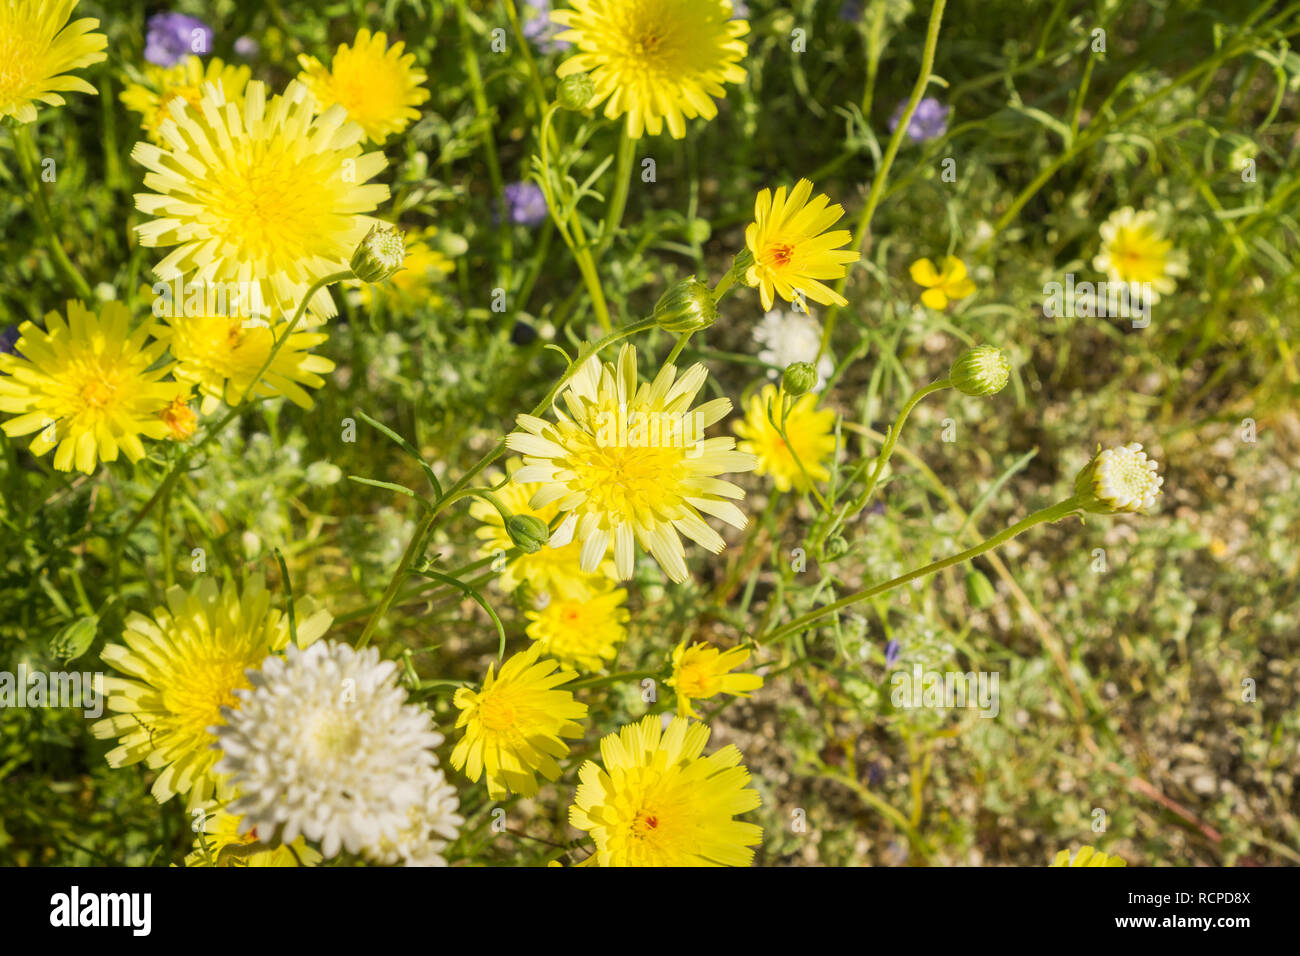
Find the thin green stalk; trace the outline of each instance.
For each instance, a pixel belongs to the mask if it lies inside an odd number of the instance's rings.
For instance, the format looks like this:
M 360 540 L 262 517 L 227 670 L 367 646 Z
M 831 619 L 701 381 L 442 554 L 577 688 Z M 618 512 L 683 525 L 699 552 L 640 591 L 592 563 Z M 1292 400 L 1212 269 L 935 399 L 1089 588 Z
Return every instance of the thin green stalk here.
M 871 221 L 882 197 L 891 167 L 906 135 L 910 120 L 927 89 L 935 58 L 939 34 L 946 0 L 935 0 L 931 10 L 919 74 L 903 113 L 889 141 L 854 233 L 853 250 L 862 251 L 870 232 Z M 825 355 L 828 351 L 838 311 L 838 307 L 831 305 L 826 312 L 819 355 Z M 847 282 L 847 274 L 836 283 L 836 292 L 842 295 Z
M 931 575 L 952 566 L 972 559 L 1005 543 L 1020 534 L 1040 524 L 1059 520 L 1079 511 L 1079 502 L 1072 496 L 1063 501 L 1034 513 L 977 545 L 960 553 L 913 570 L 890 580 L 854 593 L 822 607 L 810 611 L 772 632 L 755 639 L 756 644 L 769 644 L 795 634 L 822 617 L 859 602 L 887 592 L 919 578 Z
M 63 273 L 66 279 L 72 283 L 79 298 L 89 301 L 92 294 L 88 283 L 66 254 L 58 235 L 43 187 L 37 175 L 34 161 L 38 154 L 28 124 L 20 123 L 13 131 L 15 153 L 23 175 L 32 194 L 34 213 L 56 265 Z
M 629 194 L 632 169 L 635 157 L 635 141 L 627 134 L 625 124 L 620 129 L 620 139 L 616 163 L 614 189 L 611 195 L 601 233 L 596 245 L 595 254 L 597 258 L 601 257 L 613 240 L 614 235 L 621 223 Z
M 877 456 L 864 490 L 845 515 L 855 514 L 867 505 L 891 457 L 899 436 L 911 412 L 919 402 L 932 393 L 951 387 L 950 379 L 944 378 L 923 387 L 914 392 L 902 408 Z
M 458 14 L 462 51 L 467 75 L 470 82 L 472 100 L 478 115 L 486 120 L 490 112 L 474 40 L 470 32 L 469 16 L 465 0 L 455 0 Z M 494 141 L 493 125 L 489 123 L 483 137 L 483 149 L 495 202 L 499 205 L 498 211 L 503 258 L 507 271 L 513 255 L 510 221 L 504 210 L 504 183 Z M 509 285 L 507 274 L 505 285 Z

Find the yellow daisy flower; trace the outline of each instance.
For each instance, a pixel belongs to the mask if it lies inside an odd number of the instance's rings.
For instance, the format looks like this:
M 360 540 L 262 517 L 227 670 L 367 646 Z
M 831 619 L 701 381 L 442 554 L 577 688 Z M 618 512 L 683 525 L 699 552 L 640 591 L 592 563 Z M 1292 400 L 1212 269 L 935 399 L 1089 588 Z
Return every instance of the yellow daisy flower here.
M 928 307 L 937 310 L 945 309 L 951 299 L 960 299 L 971 295 L 977 288 L 967 274 L 967 268 L 962 260 L 953 256 L 947 256 L 944 261 L 942 271 L 938 270 L 930 259 L 922 258 L 913 262 L 910 268 L 910 274 L 913 281 L 925 288 L 920 300 Z
M 561 548 L 550 542 L 532 554 L 520 554 L 500 567 L 497 582 L 503 591 L 511 593 L 525 583 L 534 594 L 567 600 L 584 596 L 603 582 L 612 580 L 615 573 L 613 563 L 605 559 L 593 573 L 584 572 L 580 566 L 581 545 L 573 540 Z M 514 546 L 499 511 L 488 502 L 475 497 L 470 507 L 470 514 L 484 524 L 475 533 L 483 543 L 478 553 L 480 557 L 495 557 L 509 552 Z M 542 486 L 511 480 L 494 492 L 511 514 L 533 516 L 549 525 L 559 512 L 554 502 L 534 509 L 529 502 Z M 516 472 L 522 463 L 516 458 L 507 463 L 510 474 Z
M 118 99 L 129 109 L 141 115 L 141 127 L 151 142 L 162 144 L 160 130 L 163 122 L 171 116 L 170 105 L 173 100 L 181 100 L 197 111 L 199 107 L 202 86 L 206 83 L 220 84 L 227 101 L 239 103 L 250 77 L 250 68 L 245 65 L 226 64 L 220 58 L 212 57 L 205 61 L 202 57 L 192 55 L 169 68 L 151 64 L 144 69 L 144 83 L 128 82 Z
M 119 737 L 119 745 L 107 754 L 107 761 L 114 769 L 144 761 L 150 769 L 161 770 L 151 790 L 160 804 L 179 794 L 189 794 L 188 810 L 198 809 L 212 799 L 217 782 L 213 769 L 220 756 L 211 728 L 225 723 L 220 709 L 240 706 L 234 690 L 250 687 L 245 671 L 260 668 L 267 655 L 286 648 L 291 634 L 287 616 L 271 605 L 271 596 L 260 579 L 254 578 L 241 591 L 230 582 L 221 590 L 211 576 L 201 577 L 188 591 L 175 585 L 165 594 L 166 606 L 156 608 L 151 618 L 134 611 L 127 616 L 122 644 L 108 644 L 101 653 L 102 660 L 131 679 L 108 677 L 103 682 L 107 708 L 116 713 L 91 725 L 95 738 Z M 324 633 L 333 619 L 326 611 L 316 610 L 310 599 L 298 599 L 295 609 L 299 645 L 306 646 Z
M 288 329 L 288 321 L 278 321 L 274 329 L 236 317 L 218 316 L 168 317 L 166 329 L 159 334 L 178 363 L 173 373 L 179 380 L 196 385 L 202 398 L 200 412 L 211 415 L 223 401 L 232 407 L 243 398 L 276 342 Z M 302 408 L 312 409 L 314 402 L 305 388 L 319 388 L 326 382 L 321 376 L 333 371 L 335 362 L 307 351 L 328 340 L 326 332 L 293 332 L 258 383 L 252 397 L 283 396 Z
M 595 88 L 589 108 L 605 102 L 604 116 L 612 120 L 626 113 L 626 134 L 633 138 L 661 134 L 665 121 L 671 135 L 679 140 L 685 136 L 685 119 L 700 116 L 710 120 L 718 114 L 712 97 L 725 98 L 724 83 L 741 83 L 747 75 L 740 63 L 747 53 L 747 44 L 739 38 L 750 31 L 746 20 L 732 19 L 731 0 L 572 0 L 573 9 L 553 11 L 550 18 L 568 28 L 554 39 L 575 44 L 578 52 L 558 66 L 558 78 L 589 72 Z
M 730 745 L 706 757 L 701 755 L 710 735 L 709 727 L 676 716 L 662 732 L 659 715 L 648 715 L 638 723 L 626 725 L 601 740 L 601 765 L 587 760 L 579 772 L 580 781 L 570 813 L 570 825 L 589 833 L 596 845 L 593 866 L 749 866 L 763 832 L 758 825 L 734 820 L 734 816 L 760 807 L 760 795 L 748 785 L 750 777 L 737 747 Z
M 228 812 L 223 807 L 205 809 L 202 819 L 202 835 L 195 840 L 194 849 L 185 859 L 185 867 L 229 866 L 234 867 L 278 867 L 317 866 L 322 858 L 321 853 L 307 843 L 301 835 L 290 845 L 281 844 L 272 849 L 245 855 L 228 854 L 225 860 L 221 860 L 221 852 L 228 847 L 242 847 L 258 842 L 256 827 L 243 835 L 238 831 L 242 817 Z
M 1072 860 L 1069 849 L 1061 850 L 1050 865 L 1052 867 L 1123 867 L 1127 865 L 1125 861 L 1117 856 L 1109 856 L 1105 853 L 1096 851 L 1090 846 L 1082 846 Z
M 797 302 L 797 293 L 823 305 L 845 306 L 848 301 L 821 281 L 845 277 L 847 264 L 860 260 L 859 252 L 836 248 L 852 240 L 849 230 L 825 231 L 844 215 L 841 204 L 828 205 L 828 196 L 821 194 L 809 201 L 813 185 L 808 179 L 800 179 L 787 198 L 787 187 L 779 187 L 774 195 L 770 189 L 764 189 L 756 196 L 755 221 L 746 228 L 746 245 L 754 260 L 745 275 L 746 284 L 759 289 L 763 308 L 771 311 L 777 293 L 788 302 Z
M 651 383 L 639 382 L 635 348 L 624 344 L 616 363 L 602 363 L 594 355 L 574 376 L 563 397 L 568 414 L 555 407 L 556 424 L 528 415 L 518 415 L 519 430 L 507 435 L 506 445 L 524 456 L 525 465 L 513 474 L 512 482 L 541 484 L 530 500 L 535 509 L 554 503 L 566 517 L 550 537 L 552 546 L 563 547 L 576 538 L 581 543 L 580 566 L 589 573 L 599 568 L 612 541 L 617 580 L 632 577 L 635 542 L 652 555 L 672 580 L 681 583 L 688 576 L 680 532 L 715 554 L 724 548 L 724 539 L 703 520 L 701 512 L 743 529 L 747 518 L 729 499 L 744 498 L 741 488 L 715 476 L 754 468 L 754 456 L 736 450 L 733 437 L 704 438 L 704 430 L 730 413 L 731 400 L 719 397 L 692 410 L 690 406 L 708 377 L 703 364 L 694 365 L 678 379 L 676 366 L 666 364 Z
M 164 146 L 138 142 L 131 155 L 149 170 L 143 183 L 154 192 L 135 194 L 137 209 L 154 219 L 136 227 L 142 246 L 176 248 L 152 269 L 166 283 L 183 276 L 192 284 L 224 282 L 258 283 L 260 298 L 282 316 L 291 316 L 313 281 L 348 268 L 353 251 L 378 220 L 364 214 L 389 197 L 387 185 L 367 183 L 388 165 L 382 151 L 361 154 L 362 127 L 348 122 L 342 106 L 332 107 L 313 119 L 314 100 L 304 85 L 292 81 L 284 93 L 267 100 L 264 84 L 250 81 L 242 101 L 232 102 L 219 86 L 204 85 L 198 110 L 175 98 L 169 105 L 171 116 L 159 127 Z M 328 289 L 320 289 L 311 301 L 308 315 L 321 322 L 336 313 Z
M 387 35 L 382 32 L 374 34 L 364 28 L 358 32 L 352 47 L 342 44 L 335 53 L 331 68 L 326 68 L 315 58 L 300 53 L 299 62 L 303 70 L 298 79 L 308 87 L 322 110 L 336 104 L 342 105 L 350 118 L 361 125 L 368 139 L 382 144 L 388 135 L 402 132 L 421 116 L 416 108 L 430 97 L 429 91 L 422 86 L 428 75 L 415 65 L 414 54 L 403 55 L 404 42 L 398 42 L 387 49 Z
M 794 400 L 783 422 L 781 418 L 785 395 L 770 383 L 746 402 L 746 418 L 735 426 L 740 439 L 738 449 L 754 454 L 758 460 L 757 475 L 771 474 L 776 488 L 783 492 L 794 488 L 802 492 L 809 488 L 809 481 L 826 481 L 830 476 L 825 463 L 835 450 L 834 412 L 827 409 L 817 410 L 817 396 L 811 392 Z M 773 422 L 784 427 L 784 438 Z
M 526 629 L 527 636 L 537 642 L 543 652 L 567 664 L 589 671 L 599 670 L 606 661 L 613 660 L 619 647 L 627 638 L 628 611 L 623 606 L 628 591 L 607 584 L 577 597 L 567 598 L 551 597 L 540 609 L 527 612 L 526 617 L 531 622 Z
M 542 645 L 536 644 L 506 660 L 496 676 L 491 664 L 480 692 L 460 687 L 454 695 L 454 705 L 461 710 L 455 726 L 466 730 L 451 753 L 451 765 L 476 783 L 485 774 L 490 799 L 504 799 L 510 791 L 522 796 L 533 796 L 539 791 L 537 773 L 549 780 L 559 779 L 561 769 L 555 758 L 567 756 L 569 749 L 563 738 L 578 738 L 584 732 L 577 722 L 587 717 L 587 705 L 576 701 L 570 691 L 557 689 L 577 676 L 575 672 L 561 668 L 555 660 L 539 659 Z
M 157 327 L 148 323 L 128 332 L 129 312 L 124 304 L 114 301 L 105 303 L 99 316 L 88 310 L 78 301 L 68 302 L 66 323 L 56 311 L 47 314 L 45 331 L 28 322 L 21 324 L 14 354 L 0 353 L 0 411 L 19 415 L 0 426 L 9 438 L 40 432 L 29 448 L 38 457 L 57 447 L 53 463 L 56 470 L 92 473 L 98 461 L 115 462 L 120 450 L 134 463 L 146 454 L 140 436 L 158 440 L 168 437 L 168 426 L 160 416 L 176 398 L 189 395 L 189 385 L 161 380 L 172 369 L 168 364 L 150 369 L 165 348 L 164 343 L 148 340 Z
M 6 0 L 0 6 L 0 117 L 12 116 L 20 123 L 31 123 L 37 118 L 36 101 L 57 107 L 66 103 L 60 93 L 74 91 L 95 95 L 98 91 L 84 79 L 64 73 L 106 60 L 107 36 L 92 31 L 100 24 L 94 17 L 68 22 L 77 0 Z
M 683 640 L 673 652 L 673 674 L 665 683 L 676 690 L 678 715 L 684 717 L 699 717 L 691 705 L 691 700 L 711 698 L 721 692 L 745 698 L 763 685 L 762 677 L 756 674 L 731 673 L 750 657 L 750 649 L 738 646 L 722 652 L 702 642 L 687 646 Z
M 1110 281 L 1117 283 L 1147 285 L 1151 291 L 1150 302 L 1157 302 L 1161 296 L 1175 292 L 1176 278 L 1186 275 L 1187 260 L 1185 254 L 1172 248 L 1172 242 L 1165 238 L 1154 211 L 1137 212 L 1130 206 L 1114 212 L 1100 228 L 1101 250 L 1092 263 L 1096 269 L 1106 272 Z
M 192 437 L 197 428 L 197 416 L 188 403 L 188 396 L 178 396 L 159 415 L 167 427 L 167 437 L 175 441 L 184 441 Z

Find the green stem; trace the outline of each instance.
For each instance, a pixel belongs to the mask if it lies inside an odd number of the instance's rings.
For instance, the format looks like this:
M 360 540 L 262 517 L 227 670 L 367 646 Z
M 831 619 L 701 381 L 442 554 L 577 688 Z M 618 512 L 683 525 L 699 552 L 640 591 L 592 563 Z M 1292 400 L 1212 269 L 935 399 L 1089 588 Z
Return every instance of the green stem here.
M 919 75 L 900 120 L 889 141 L 855 231 L 853 249 L 861 251 L 869 235 L 872 218 L 884 192 L 890 170 L 904 138 L 913 115 L 928 86 L 934 62 L 940 28 L 946 0 L 935 0 L 931 11 Z M 833 304 L 827 309 L 823 331 L 820 355 L 827 354 L 838 310 Z M 836 292 L 842 294 L 847 282 L 847 274 L 837 282 Z
M 632 169 L 635 157 L 635 140 L 628 136 L 625 124 L 621 128 L 619 148 L 617 156 L 614 186 L 601 232 L 596 245 L 595 256 L 599 258 L 612 242 L 614 235 L 621 223 L 629 194 Z
M 911 412 L 921 400 L 933 393 L 951 387 L 950 379 L 944 378 L 923 387 L 914 392 L 904 405 L 890 430 L 873 466 L 865 488 L 845 517 L 858 512 L 867 505 L 889 461 L 905 423 Z
M 795 634 L 822 617 L 864 600 L 877 596 L 916 579 L 936 573 L 954 565 L 970 560 L 1005 543 L 1020 534 L 1040 524 L 1059 520 L 1079 511 L 1079 503 L 1074 496 L 1034 513 L 977 545 L 960 553 L 913 570 L 890 580 L 849 595 L 832 603 L 808 612 L 775 631 L 755 639 L 756 644 L 768 644 Z
M 79 298 L 88 301 L 93 297 L 88 283 L 68 257 L 58 237 L 52 215 L 41 183 L 37 175 L 34 161 L 38 154 L 28 124 L 19 124 L 13 131 L 15 152 L 23 175 L 32 194 L 35 217 L 45 237 L 53 259 L 68 281 L 72 283 Z

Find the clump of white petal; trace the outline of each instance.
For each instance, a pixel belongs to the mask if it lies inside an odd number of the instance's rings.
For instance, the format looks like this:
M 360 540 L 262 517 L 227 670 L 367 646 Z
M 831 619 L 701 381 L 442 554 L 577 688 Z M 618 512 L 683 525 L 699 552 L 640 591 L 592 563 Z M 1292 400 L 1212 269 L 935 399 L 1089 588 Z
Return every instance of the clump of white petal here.
M 448 784 L 441 769 L 433 768 L 425 774 L 424 797 L 408 809 L 409 825 L 397 834 L 395 840 L 381 839 L 379 843 L 364 852 L 367 857 L 375 862 L 389 864 L 402 863 L 407 866 L 447 866 L 442 852 L 450 841 L 454 840 L 464 820 L 457 812 L 458 800 L 455 788 Z
M 829 355 L 820 355 L 822 330 L 818 322 L 809 314 L 798 311 L 773 310 L 766 313 L 753 330 L 753 339 L 762 347 L 757 356 L 759 360 L 774 368 L 769 369 L 769 378 L 775 379 L 781 374 L 779 370 L 795 363 L 804 362 L 815 366 L 818 373 L 818 382 L 813 391 L 820 391 L 834 370 L 834 363 Z
M 1098 512 L 1136 512 L 1147 511 L 1153 506 L 1163 484 L 1163 478 L 1157 474 L 1158 463 L 1146 456 L 1138 442 L 1101 450 L 1081 472 L 1076 481 L 1076 494 L 1086 510 Z
M 430 772 L 438 763 L 432 749 L 443 741 L 425 710 L 407 702 L 407 692 L 398 685 L 396 664 L 380 660 L 377 648 L 356 651 L 346 644 L 319 641 L 304 652 L 291 645 L 285 658 L 270 657 L 259 672 L 248 672 L 252 688 L 239 692 L 240 708 L 222 708 L 227 725 L 214 729 L 223 756 L 216 768 L 239 794 L 226 809 L 242 816 L 241 833 L 256 827 L 260 835 L 290 843 L 301 834 L 320 845 L 324 857 L 334 857 L 342 847 L 355 854 L 399 838 L 412 824 L 412 809 L 428 807 Z

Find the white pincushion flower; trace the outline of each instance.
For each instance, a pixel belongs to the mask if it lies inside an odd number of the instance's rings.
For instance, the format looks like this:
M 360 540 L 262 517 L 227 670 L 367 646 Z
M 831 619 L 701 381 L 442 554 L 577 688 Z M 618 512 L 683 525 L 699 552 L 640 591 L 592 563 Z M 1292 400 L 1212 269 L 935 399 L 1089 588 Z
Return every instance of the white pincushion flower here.
M 828 354 L 818 358 L 821 347 L 822 330 L 818 322 L 808 314 L 797 311 L 772 310 L 766 313 L 753 332 L 754 339 L 762 348 L 757 357 L 763 362 L 776 368 L 769 369 L 768 376 L 775 379 L 782 373 L 778 370 L 800 362 L 816 365 L 819 380 L 813 391 L 820 391 L 834 370 L 834 363 Z
M 423 798 L 408 809 L 409 825 L 392 840 L 382 839 L 374 846 L 365 851 L 365 855 L 375 862 L 389 864 L 403 863 L 407 866 L 447 866 L 442 852 L 449 842 L 455 839 L 464 820 L 457 812 L 458 800 L 455 788 L 448 784 L 441 769 L 433 768 L 426 772 Z
M 1083 510 L 1098 513 L 1136 512 L 1147 511 L 1153 506 L 1163 484 L 1163 478 L 1157 474 L 1158 463 L 1147 457 L 1139 443 L 1130 444 L 1100 450 L 1076 478 L 1075 493 Z
M 411 824 L 410 810 L 427 799 L 428 771 L 437 764 L 432 748 L 443 742 L 426 711 L 407 702 L 407 693 L 397 684 L 395 663 L 380 660 L 377 648 L 357 652 L 344 643 L 318 642 L 304 652 L 290 646 L 286 658 L 270 657 L 259 672 L 248 672 L 252 689 L 239 692 L 240 709 L 222 708 L 227 725 L 213 730 L 224 754 L 217 768 L 239 794 L 227 809 L 242 816 L 241 833 L 254 827 L 289 844 L 301 834 L 320 844 L 325 858 L 336 856 L 341 846 L 354 854 L 396 837 Z

